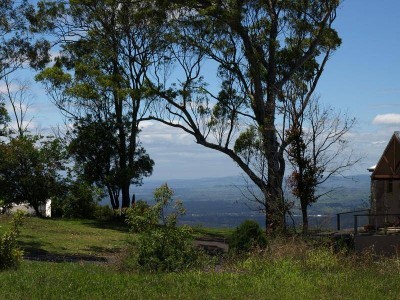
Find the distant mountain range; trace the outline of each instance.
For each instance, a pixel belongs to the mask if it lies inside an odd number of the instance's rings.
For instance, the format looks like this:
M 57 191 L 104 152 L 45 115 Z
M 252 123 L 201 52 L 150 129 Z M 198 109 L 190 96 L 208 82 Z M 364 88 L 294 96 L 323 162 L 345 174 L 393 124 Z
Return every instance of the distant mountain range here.
M 251 183 L 247 182 L 244 177 L 236 176 L 229 177 L 190 179 L 174 179 L 166 181 L 147 179 L 142 186 L 132 188 L 137 200 L 143 200 L 152 203 L 154 189 L 166 183 L 174 190 L 174 198 L 182 200 L 187 212 L 183 218 L 181 222 L 193 225 L 197 224 L 208 227 L 232 227 L 236 226 L 246 219 L 256 219 L 262 226 L 265 218 L 256 209 L 255 205 L 246 198 L 251 198 L 248 189 L 256 189 Z M 330 194 L 321 198 L 309 208 L 310 221 L 313 226 L 329 228 L 334 228 L 336 220 L 336 214 L 342 212 L 369 208 L 370 180 L 370 175 L 355 175 L 350 178 L 332 177 L 318 189 L 320 193 L 332 190 Z M 292 212 L 296 223 L 300 221 L 299 203 L 296 202 Z M 353 218 L 349 215 L 342 220 L 342 225 L 351 227 Z

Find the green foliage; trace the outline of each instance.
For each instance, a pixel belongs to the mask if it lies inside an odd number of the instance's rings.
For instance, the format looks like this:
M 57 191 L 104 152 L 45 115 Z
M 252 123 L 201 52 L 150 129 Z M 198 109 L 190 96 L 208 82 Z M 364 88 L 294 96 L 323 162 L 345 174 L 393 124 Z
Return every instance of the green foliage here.
M 62 37 L 60 56 L 55 59 L 55 64 L 35 77 L 42 82 L 58 107 L 65 112 L 74 124 L 74 129 L 68 133 L 71 141 L 69 153 L 75 160 L 77 170 L 89 182 L 106 189 L 112 206 L 116 209 L 129 207 L 131 199 L 129 189 L 132 184 L 141 185 L 143 177 L 151 176 L 154 163 L 139 142 L 138 135 L 140 131 L 139 121 L 149 106 L 143 105 L 145 85 L 150 78 L 147 74 L 152 60 L 160 46 L 159 31 L 161 20 L 148 15 L 146 11 L 153 7 L 144 1 L 128 1 L 117 3 L 106 1 L 71 1 L 59 9 L 64 13 L 54 20 L 56 31 L 65 25 L 65 15 L 70 22 L 70 26 L 80 34 L 68 34 L 62 29 L 58 32 Z M 52 15 L 57 15 L 57 5 L 43 1 L 43 11 L 50 10 Z M 114 20 L 111 25 L 110 19 Z
M 102 194 L 101 190 L 95 187 L 84 181 L 74 180 L 68 184 L 66 188 L 67 192 L 61 197 L 54 201 L 54 205 L 52 205 L 52 209 L 55 214 L 55 216 L 69 218 L 94 218 L 97 208 L 97 204 L 101 199 Z
M 137 254 L 137 263 L 140 268 L 147 271 L 176 271 L 189 268 L 197 265 L 198 253 L 194 248 L 190 228 L 185 226 L 181 227 L 172 227 L 168 226 L 154 229 L 140 235 L 138 243 Z
M 0 98 L 0 137 L 8 136 L 7 135 L 9 130 L 8 129 L 8 124 L 10 121 L 11 120 L 6 108 L 5 103 L 1 97 L 0 95 Z
M 43 67 L 49 60 L 49 55 L 50 43 L 44 39 L 34 35 L 38 28 L 31 22 L 36 14 L 33 4 L 26 0 L 19 1 L 11 0 L 2 0 L 0 4 L 0 79 L 22 66 L 24 62 L 29 62 L 31 66 L 36 68 Z
M 173 203 L 173 190 L 169 188 L 166 183 L 154 191 L 154 198 L 157 204 L 150 206 L 142 201 L 138 201 L 134 207 L 127 210 L 127 222 L 132 232 L 140 233 L 138 244 L 135 255 L 135 259 L 139 268 L 148 271 L 175 271 L 188 268 L 197 264 L 198 260 L 198 251 L 194 250 L 193 243 L 192 232 L 190 228 L 185 226 L 179 227 L 176 226 L 178 216 L 184 214 L 184 209 L 181 202 L 175 201 L 172 212 L 167 215 L 166 208 Z
M 15 203 L 29 203 L 35 210 L 38 215 L 40 215 L 39 206 L 45 204 L 47 199 L 54 197 L 60 194 L 62 187 L 62 179 L 59 171 L 64 170 L 65 156 L 62 142 L 58 139 L 47 137 L 25 135 L 12 138 L 9 143 L 0 144 L 0 195 L 6 204 Z
M 97 220 L 104 221 L 108 221 L 112 220 L 115 216 L 114 210 L 107 205 L 96 205 L 95 208 L 94 214 L 94 218 Z
M 252 220 L 247 220 L 240 224 L 233 233 L 230 242 L 230 250 L 236 253 L 243 253 L 248 252 L 256 248 L 265 248 L 267 245 L 267 241 L 264 233 L 258 223 Z
M 156 204 L 150 207 L 145 201 L 137 201 L 133 208 L 129 208 L 126 213 L 126 222 L 130 227 L 132 232 L 138 233 L 150 231 L 160 226 L 160 225 L 168 227 L 176 227 L 177 218 L 185 213 L 185 210 L 180 200 L 173 201 L 173 190 L 169 188 L 167 184 L 164 184 L 156 189 L 153 194 Z M 172 205 L 172 211 L 171 208 L 168 215 L 166 212 Z
M 20 232 L 20 228 L 22 224 L 23 213 L 19 211 L 14 214 L 11 224 L 11 228 L 0 237 L 0 270 L 3 270 L 18 267 L 22 260 L 22 256 L 23 252 L 19 248 L 17 242 L 17 238 Z
M 132 208 L 127 209 L 126 214 L 126 221 L 130 228 L 130 231 L 134 233 L 140 233 L 150 231 L 156 228 L 159 222 L 158 217 L 159 219 L 159 214 L 155 207 L 151 207 L 144 201 L 138 200 Z

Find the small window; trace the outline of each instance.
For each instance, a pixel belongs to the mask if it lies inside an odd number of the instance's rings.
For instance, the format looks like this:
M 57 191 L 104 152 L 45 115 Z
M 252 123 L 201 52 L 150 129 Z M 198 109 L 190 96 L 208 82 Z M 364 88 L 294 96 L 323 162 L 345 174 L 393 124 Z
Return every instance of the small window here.
M 389 180 L 387 186 L 387 193 L 392 193 L 393 191 L 393 181 L 391 180 Z

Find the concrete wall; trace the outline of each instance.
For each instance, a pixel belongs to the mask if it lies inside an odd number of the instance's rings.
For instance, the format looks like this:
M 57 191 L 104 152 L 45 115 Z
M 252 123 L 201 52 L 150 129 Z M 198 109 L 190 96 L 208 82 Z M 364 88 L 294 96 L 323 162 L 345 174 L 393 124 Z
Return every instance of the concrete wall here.
M 354 237 L 354 244 L 356 252 L 372 251 L 374 253 L 378 255 L 385 255 L 387 256 L 400 254 L 400 235 L 372 235 L 368 236 L 358 235 Z

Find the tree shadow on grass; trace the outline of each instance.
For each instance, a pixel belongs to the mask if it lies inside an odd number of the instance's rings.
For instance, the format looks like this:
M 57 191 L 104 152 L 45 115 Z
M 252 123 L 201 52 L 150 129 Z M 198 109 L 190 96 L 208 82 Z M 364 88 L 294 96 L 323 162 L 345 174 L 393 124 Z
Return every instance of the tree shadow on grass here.
M 127 224 L 125 222 L 125 218 L 121 217 L 120 217 L 110 220 L 84 219 L 70 218 L 72 219 L 64 218 L 51 218 L 47 220 L 57 222 L 59 221 L 68 222 L 70 221 L 75 223 L 76 221 L 85 226 L 93 228 L 106 229 L 114 230 L 122 232 L 129 232 L 129 228 Z
M 66 254 L 52 253 L 46 250 L 42 249 L 45 243 L 39 242 L 20 242 L 19 244 L 21 248 L 24 252 L 24 259 L 34 261 L 57 262 L 59 263 L 64 262 L 105 262 L 109 261 L 104 257 L 101 257 L 92 255 L 72 254 Z
M 109 248 L 97 246 L 90 246 L 85 249 L 86 250 L 92 252 L 104 254 L 112 254 L 120 252 L 122 248 Z
M 83 220 L 82 223 L 83 224 L 90 227 L 102 229 L 107 229 L 114 230 L 122 232 L 129 232 L 129 228 L 127 224 L 125 223 L 124 219 L 121 219 L 117 218 L 119 219 L 104 221 L 106 220 Z

